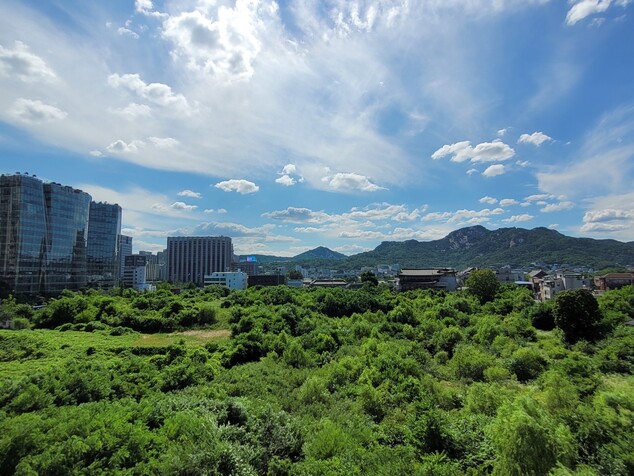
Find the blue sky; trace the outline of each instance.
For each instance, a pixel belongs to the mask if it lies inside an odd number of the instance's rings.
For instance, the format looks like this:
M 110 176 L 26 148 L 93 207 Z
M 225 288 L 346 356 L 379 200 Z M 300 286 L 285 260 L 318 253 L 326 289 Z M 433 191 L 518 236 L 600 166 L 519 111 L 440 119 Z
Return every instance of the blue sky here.
M 133 236 L 136 250 L 161 250 L 168 236 L 187 234 L 232 236 L 236 253 L 291 255 L 322 245 L 349 254 L 375 248 L 383 240 L 438 239 L 455 229 L 479 223 L 488 228 L 546 226 L 569 235 L 634 241 L 634 2 L 627 0 L 294 0 L 274 2 L 269 0 L 4 0 L 0 6 L 0 172 L 25 172 L 85 190 L 97 200 L 119 203 L 124 208 L 123 233 Z

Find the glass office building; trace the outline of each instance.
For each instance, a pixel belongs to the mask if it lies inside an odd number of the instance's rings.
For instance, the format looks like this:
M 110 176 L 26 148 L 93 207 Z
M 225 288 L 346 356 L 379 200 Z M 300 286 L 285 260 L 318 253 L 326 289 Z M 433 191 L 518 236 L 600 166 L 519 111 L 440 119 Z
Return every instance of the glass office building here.
M 46 206 L 42 182 L 36 178 L 24 175 L 7 176 L 1 175 L 0 180 L 0 294 L 5 296 L 11 293 L 18 294 L 42 294 L 45 288 L 45 258 L 49 240 L 46 224 Z
M 55 183 L 44 183 L 35 177 L 24 174 L 0 176 L 0 294 L 56 296 L 66 289 L 77 290 L 88 286 L 87 252 L 89 245 L 89 217 L 91 206 L 91 196 L 83 191 Z M 117 250 L 116 241 L 120 224 L 120 207 L 118 221 L 110 228 L 118 230 L 114 233 L 114 249 Z M 94 237 L 106 233 L 106 227 L 97 228 L 103 232 L 95 232 Z M 115 253 L 113 268 L 119 262 Z M 100 237 L 102 244 L 109 240 L 104 237 Z
M 119 241 L 122 211 L 120 205 L 97 202 L 91 202 L 88 225 L 87 262 L 88 286 L 98 288 L 110 288 L 118 284 L 120 278 Z

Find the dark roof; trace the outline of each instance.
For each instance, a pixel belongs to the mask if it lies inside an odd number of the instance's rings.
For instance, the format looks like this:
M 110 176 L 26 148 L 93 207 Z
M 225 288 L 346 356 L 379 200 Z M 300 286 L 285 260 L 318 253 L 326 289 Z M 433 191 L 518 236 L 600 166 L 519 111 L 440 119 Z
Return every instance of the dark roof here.
M 432 277 L 435 276 L 442 276 L 448 274 L 454 274 L 457 272 L 453 269 L 447 268 L 438 268 L 436 269 L 402 269 L 399 274 L 399 276 L 428 276 Z

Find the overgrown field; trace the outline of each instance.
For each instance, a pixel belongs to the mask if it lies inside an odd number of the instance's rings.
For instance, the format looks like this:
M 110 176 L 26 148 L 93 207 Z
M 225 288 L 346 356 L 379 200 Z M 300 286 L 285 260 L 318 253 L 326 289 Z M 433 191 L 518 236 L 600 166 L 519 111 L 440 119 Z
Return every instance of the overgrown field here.
M 67 293 L 38 311 L 6 299 L 0 307 L 1 317 L 12 316 L 20 330 L 0 331 L 0 474 L 383 475 L 457 475 L 461 474 L 536 475 L 634 475 L 634 329 L 622 323 L 634 318 L 634 287 L 608 292 L 597 301 L 586 292 L 561 294 L 554 304 L 536 304 L 527 290 L 502 288 L 491 294 L 412 292 L 397 294 L 384 287 L 366 284 L 361 290 L 258 288 L 235 292 L 213 287 L 174 296 L 166 289 L 142 295 L 129 290 L 110 295 Z

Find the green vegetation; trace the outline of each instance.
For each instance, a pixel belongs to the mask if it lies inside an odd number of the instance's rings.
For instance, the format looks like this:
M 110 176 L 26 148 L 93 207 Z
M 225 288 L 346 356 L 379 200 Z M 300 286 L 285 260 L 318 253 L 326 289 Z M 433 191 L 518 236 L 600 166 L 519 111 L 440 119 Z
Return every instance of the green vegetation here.
M 341 475 L 402 474 L 425 475 L 625 475 L 634 474 L 634 328 L 622 324 L 634 317 L 634 287 L 608 292 L 598 299 L 582 293 L 562 294 L 554 304 L 535 304 L 528 290 L 503 287 L 483 296 L 471 291 L 448 293 L 413 291 L 399 294 L 368 281 L 360 290 L 332 289 L 252 288 L 234 293 L 217 286 L 175 295 L 166 290 L 143 294 L 132 291 L 66 293 L 37 311 L 9 299 L 1 302 L 0 314 L 21 323 L 20 330 L 0 330 L 0 474 L 98 474 Z

